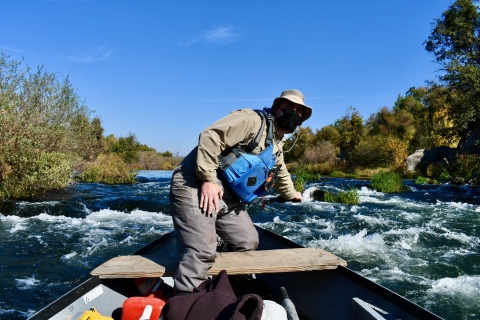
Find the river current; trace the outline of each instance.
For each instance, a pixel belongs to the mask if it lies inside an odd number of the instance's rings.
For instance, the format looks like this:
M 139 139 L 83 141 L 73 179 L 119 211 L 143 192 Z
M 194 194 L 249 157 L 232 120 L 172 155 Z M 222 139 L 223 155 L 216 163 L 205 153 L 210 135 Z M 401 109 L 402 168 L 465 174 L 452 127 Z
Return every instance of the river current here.
M 446 319 L 480 319 L 480 190 L 465 186 L 455 187 L 447 184 L 433 185 L 417 185 L 410 181 L 403 181 L 410 191 L 391 194 L 380 193 L 370 189 L 368 180 L 322 178 L 308 183 L 303 195 L 305 202 L 298 204 L 273 204 L 262 210 L 259 205 L 252 205 L 248 209 L 254 223 L 308 247 L 322 248 L 346 259 L 349 268 Z M 91 270 L 111 257 L 128 254 L 173 229 L 169 211 L 168 194 L 171 171 L 139 171 L 138 183 L 130 185 L 76 184 L 65 191 L 48 194 L 40 199 L 25 201 L 4 201 L 0 213 L 0 319 L 25 319 L 87 279 Z M 317 188 L 332 191 L 345 190 L 353 186 L 359 191 L 360 203 L 356 206 L 313 201 L 310 193 Z

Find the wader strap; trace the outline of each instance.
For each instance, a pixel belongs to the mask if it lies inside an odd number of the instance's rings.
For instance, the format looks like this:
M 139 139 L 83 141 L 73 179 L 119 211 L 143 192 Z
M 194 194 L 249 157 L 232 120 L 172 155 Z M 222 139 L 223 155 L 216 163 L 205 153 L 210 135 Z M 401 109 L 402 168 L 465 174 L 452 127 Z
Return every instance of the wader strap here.
M 268 130 L 266 139 L 265 143 L 267 147 L 269 145 L 272 143 L 273 135 L 273 115 L 264 111 L 264 115 L 267 119 L 268 120 L 267 124 L 268 126 Z
M 265 116 L 263 113 L 263 111 L 258 110 L 254 110 L 260 117 L 262 121 L 260 130 L 259 131 L 256 136 L 245 148 L 245 152 L 247 153 L 251 153 L 258 145 L 260 141 L 265 125 Z
M 260 130 L 255 137 L 247 146 L 243 148 L 235 147 L 231 148 L 229 152 L 225 155 L 221 155 L 218 157 L 219 163 L 221 169 L 225 169 L 235 161 L 242 153 L 246 153 L 250 154 L 258 145 L 260 141 L 265 127 L 265 123 L 267 123 L 267 136 L 264 144 L 268 147 L 272 143 L 273 135 L 273 117 L 265 108 L 264 110 L 254 110 L 260 117 L 262 121 Z

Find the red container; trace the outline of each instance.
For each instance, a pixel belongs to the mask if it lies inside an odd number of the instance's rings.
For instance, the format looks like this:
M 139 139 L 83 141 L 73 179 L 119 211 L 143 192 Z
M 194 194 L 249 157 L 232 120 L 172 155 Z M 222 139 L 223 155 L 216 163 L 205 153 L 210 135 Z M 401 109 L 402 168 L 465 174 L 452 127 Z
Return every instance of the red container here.
M 122 320 L 139 320 L 142 315 L 144 310 L 147 305 L 152 305 L 152 312 L 149 320 L 158 320 L 160 317 L 163 308 L 166 303 L 165 301 L 157 298 L 156 299 L 152 293 L 149 297 L 132 297 L 125 300 L 123 304 L 122 313 Z

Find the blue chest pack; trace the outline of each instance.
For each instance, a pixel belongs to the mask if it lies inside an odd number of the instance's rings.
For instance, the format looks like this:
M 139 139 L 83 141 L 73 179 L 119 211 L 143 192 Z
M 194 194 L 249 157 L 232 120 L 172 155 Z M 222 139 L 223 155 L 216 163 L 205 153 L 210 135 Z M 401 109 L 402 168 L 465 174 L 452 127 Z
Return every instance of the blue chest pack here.
M 273 116 L 265 109 L 263 110 L 255 110 L 262 119 L 262 124 L 260 130 L 254 139 L 245 147 L 233 147 L 219 157 L 219 169 L 225 181 L 241 202 L 248 204 L 254 202 L 257 198 L 261 196 L 274 184 L 279 167 L 275 170 L 273 169 L 277 155 L 273 151 L 273 145 L 272 141 L 273 133 Z M 265 124 L 267 124 L 267 137 L 265 142 L 266 148 L 261 154 L 255 155 L 251 153 L 258 145 L 264 130 Z

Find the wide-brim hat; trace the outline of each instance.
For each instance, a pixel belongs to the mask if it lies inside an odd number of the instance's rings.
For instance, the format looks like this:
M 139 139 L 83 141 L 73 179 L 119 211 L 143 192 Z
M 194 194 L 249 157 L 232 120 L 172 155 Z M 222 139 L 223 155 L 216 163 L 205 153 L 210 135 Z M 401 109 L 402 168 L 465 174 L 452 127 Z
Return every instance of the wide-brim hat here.
M 282 92 L 280 96 L 276 98 L 275 99 L 272 105 L 272 108 L 276 107 L 278 104 L 282 99 L 286 99 L 297 104 L 304 106 L 304 109 L 302 115 L 302 122 L 306 121 L 311 116 L 312 112 L 312 108 L 311 108 L 305 104 L 304 100 L 304 96 L 299 90 L 293 89 L 289 89 L 291 90 L 286 90 Z

